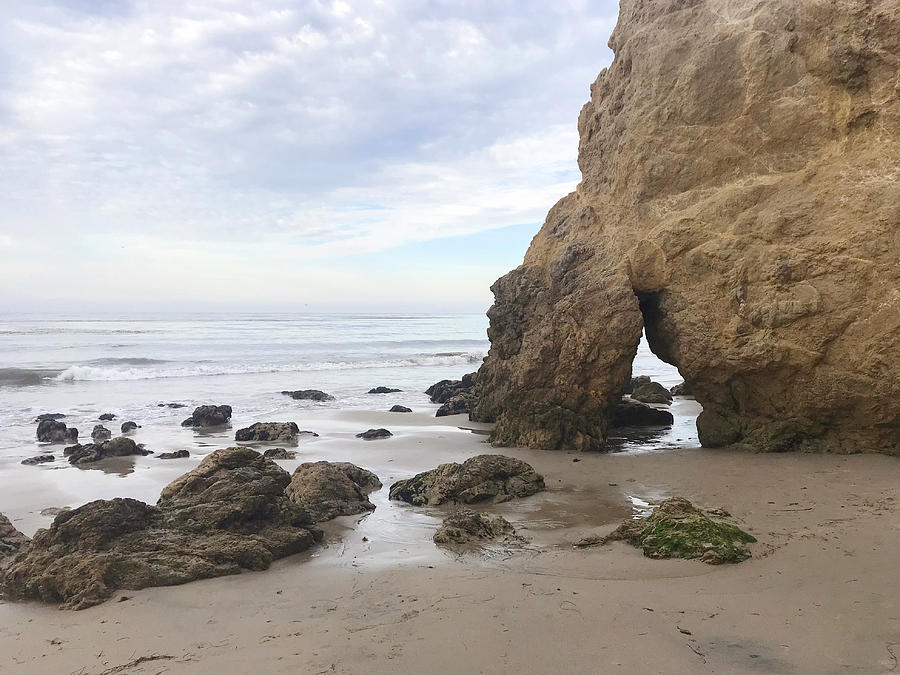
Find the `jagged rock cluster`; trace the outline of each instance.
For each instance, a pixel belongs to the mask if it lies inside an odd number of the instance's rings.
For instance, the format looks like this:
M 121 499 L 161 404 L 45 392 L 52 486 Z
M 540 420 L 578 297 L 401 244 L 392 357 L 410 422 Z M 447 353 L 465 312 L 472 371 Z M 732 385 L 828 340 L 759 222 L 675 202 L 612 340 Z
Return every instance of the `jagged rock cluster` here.
M 626 387 L 643 328 L 654 354 L 677 367 L 704 411 L 696 423 L 703 446 L 738 444 L 760 451 L 808 450 L 900 453 L 900 119 L 900 1 L 891 0 L 622 0 L 618 24 L 610 39 L 615 61 L 598 76 L 579 118 L 581 184 L 553 207 L 520 266 L 493 284 L 495 303 L 489 311 L 491 350 L 478 375 L 480 393 L 473 419 L 494 422 L 493 443 L 544 448 L 603 449 L 611 412 Z

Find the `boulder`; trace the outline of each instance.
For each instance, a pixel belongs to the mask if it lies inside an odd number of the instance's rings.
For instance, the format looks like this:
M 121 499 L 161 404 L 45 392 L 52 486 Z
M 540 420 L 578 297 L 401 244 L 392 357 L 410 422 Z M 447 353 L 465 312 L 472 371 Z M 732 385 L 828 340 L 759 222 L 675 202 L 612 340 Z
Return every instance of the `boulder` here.
M 461 380 L 442 380 L 430 386 L 425 392 L 433 403 L 438 403 L 442 404 L 447 402 L 453 397 L 459 394 L 472 392 L 476 384 L 476 373 L 470 373 L 463 376 Z
M 461 509 L 452 513 L 444 519 L 441 526 L 433 536 L 433 540 L 436 544 L 459 551 L 464 551 L 489 543 L 500 543 L 508 545 L 519 545 L 524 543 L 524 539 L 518 536 L 513 526 L 502 516 L 479 512 L 468 509 Z
M 401 389 L 393 388 L 383 386 L 379 386 L 369 390 L 367 393 L 370 394 L 381 394 L 394 393 L 401 392 Z
M 287 450 L 284 448 L 269 448 L 263 453 L 265 458 L 276 460 L 291 460 L 296 458 L 296 452 Z
M 389 412 L 400 413 L 409 413 L 413 411 L 409 408 L 401 405 L 395 405 L 390 408 Z
M 682 382 L 682 383 L 675 385 L 670 389 L 670 393 L 674 396 L 691 396 L 693 393 L 691 388 L 686 382 Z
M 112 421 L 112 420 L 116 419 L 116 415 L 111 413 L 104 413 L 100 415 L 99 415 L 98 419 L 101 421 Z
M 672 413 L 629 399 L 623 399 L 613 409 L 610 414 L 609 423 L 610 428 L 627 427 L 662 426 L 670 426 L 675 422 Z
M 121 588 L 134 590 L 150 586 L 170 585 L 253 570 L 266 569 L 274 559 L 305 550 L 321 538 L 321 532 L 309 527 L 309 516 L 283 494 L 291 477 L 274 463 L 248 448 L 229 448 L 212 452 L 192 471 L 175 480 L 164 489 L 156 507 L 133 499 L 98 500 L 58 515 L 49 529 L 39 530 L 30 546 L 14 557 L 0 580 L 4 594 L 13 599 L 34 599 L 61 603 L 64 608 L 80 609 L 101 603 Z
M 132 439 L 120 436 L 116 438 L 102 442 L 83 445 L 78 444 L 64 449 L 64 456 L 68 457 L 68 461 L 74 465 L 87 464 L 111 457 L 129 456 L 136 455 L 145 456 L 153 453 L 144 448 L 143 444 L 136 444 Z
M 299 428 L 295 422 L 257 422 L 246 428 L 238 430 L 235 435 L 235 440 L 240 442 L 257 441 L 267 441 L 282 442 L 286 443 L 295 442 L 300 432 Z
M 545 489 L 543 477 L 535 472 L 531 466 L 522 460 L 501 455 L 478 455 L 467 460 L 461 464 L 455 463 L 442 464 L 435 469 L 418 474 L 412 478 L 398 481 L 390 487 L 389 499 L 403 501 L 416 505 L 437 505 L 449 502 L 470 504 L 483 501 L 502 502 L 515 498 L 530 496 Z
M 43 454 L 28 458 L 21 461 L 21 464 L 26 465 L 34 465 L 51 462 L 55 460 L 55 456 L 51 454 Z
M 706 448 L 734 444 L 759 451 L 881 452 L 900 456 L 900 240 L 896 175 L 900 146 L 900 101 L 896 77 L 900 66 L 900 14 L 896 0 L 745 0 L 620 0 L 618 23 L 609 41 L 615 59 L 598 76 L 578 119 L 580 180 L 577 189 L 553 206 L 520 265 L 493 284 L 494 303 L 489 312 L 490 352 L 478 372 L 479 396 L 473 420 L 493 423 L 492 444 L 549 449 L 602 450 L 611 411 L 626 386 L 643 332 L 654 354 L 680 370 L 703 410 L 696 422 L 700 441 Z
M 321 461 L 301 464 L 294 472 L 286 491 L 287 496 L 311 515 L 314 521 L 321 522 L 343 515 L 351 515 L 371 511 L 376 508 L 368 499 L 367 494 L 382 487 L 378 477 L 373 473 L 347 462 L 334 462 Z
M 232 415 L 232 410 L 231 406 L 225 405 L 204 405 L 196 408 L 191 416 L 182 422 L 182 426 L 198 428 L 209 427 L 222 426 L 228 423 Z
M 335 400 L 335 397 L 322 391 L 313 389 L 309 389 L 307 390 L 283 391 L 281 393 L 290 397 L 295 400 L 309 400 L 322 402 Z
M 391 437 L 393 434 L 389 430 L 382 428 L 372 429 L 356 434 L 356 438 L 361 438 L 365 440 L 373 440 Z
M 104 441 L 110 439 L 112 435 L 110 430 L 99 424 L 94 426 L 91 435 L 92 440 L 96 443 Z
M 159 453 L 156 457 L 158 459 L 165 460 L 186 458 L 190 457 L 190 452 L 186 449 L 180 449 L 175 451 Z
M 635 387 L 638 387 L 644 384 L 649 384 L 651 381 L 651 377 L 644 375 L 632 377 L 623 392 L 624 393 L 630 394 L 634 391 Z
M 29 538 L 16 529 L 5 515 L 0 512 L 0 564 L 6 558 L 18 552 L 23 546 L 29 542 Z
M 127 421 L 122 424 L 120 428 L 122 433 L 127 433 L 142 427 L 136 423 L 132 421 Z
M 632 399 L 645 403 L 662 404 L 670 404 L 672 400 L 672 395 L 667 388 L 656 382 L 651 381 L 647 383 L 642 383 L 634 387 L 631 394 Z
M 50 420 L 51 421 L 55 421 L 66 417 L 66 415 L 61 413 L 45 413 L 37 416 L 33 421 L 38 423 L 44 421 Z
M 697 559 L 710 564 L 734 563 L 744 561 L 752 555 L 746 544 L 756 542 L 754 537 L 732 524 L 711 518 L 712 512 L 705 513 L 695 507 L 686 499 L 675 497 L 664 501 L 647 517 L 626 521 L 607 537 L 601 539 L 597 543 L 622 540 L 642 549 L 645 556 L 652 558 L 678 558 Z
M 36 431 L 36 437 L 39 442 L 50 443 L 77 443 L 78 431 L 75 427 L 68 428 L 65 423 L 50 419 L 40 421 Z
M 473 411 L 477 402 L 477 399 L 474 391 L 467 391 L 456 394 L 443 403 L 436 412 L 435 416 L 439 417 L 458 414 L 469 413 Z

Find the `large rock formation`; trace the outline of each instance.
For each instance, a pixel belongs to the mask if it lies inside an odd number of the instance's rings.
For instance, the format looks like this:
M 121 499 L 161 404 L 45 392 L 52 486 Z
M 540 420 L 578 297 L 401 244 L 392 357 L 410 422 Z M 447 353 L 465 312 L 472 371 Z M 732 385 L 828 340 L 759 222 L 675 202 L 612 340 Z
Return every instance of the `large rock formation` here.
M 37 599 L 62 603 L 63 607 L 79 609 L 103 602 L 118 589 L 138 589 L 150 586 L 179 584 L 194 580 L 267 568 L 274 559 L 304 550 L 321 538 L 321 532 L 310 528 L 310 516 L 283 493 L 291 479 L 287 472 L 249 448 L 229 448 L 212 452 L 193 470 L 175 480 L 164 489 L 155 507 L 133 499 L 97 500 L 58 515 L 49 529 L 38 531 L 29 545 L 12 559 L 0 579 L 0 589 L 12 599 Z
M 495 305 L 489 310 L 491 350 L 478 375 L 481 392 L 474 419 L 495 422 L 493 443 L 548 448 L 601 449 L 606 436 L 609 412 L 626 385 L 643 327 L 653 352 L 678 368 L 704 410 L 697 423 L 702 445 L 742 444 L 763 451 L 806 449 L 839 452 L 878 451 L 900 455 L 900 80 L 900 0 L 622 0 L 618 25 L 610 39 L 615 61 L 598 76 L 579 118 L 581 184 L 553 207 L 520 266 L 494 283 Z

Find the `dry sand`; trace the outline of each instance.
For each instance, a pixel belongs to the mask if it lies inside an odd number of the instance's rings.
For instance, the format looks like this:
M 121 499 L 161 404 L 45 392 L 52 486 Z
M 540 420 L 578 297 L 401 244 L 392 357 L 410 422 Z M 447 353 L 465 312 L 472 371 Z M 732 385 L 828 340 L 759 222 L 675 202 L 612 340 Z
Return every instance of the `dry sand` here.
M 341 518 L 327 524 L 326 547 L 278 562 L 269 570 L 172 587 L 122 592 L 106 604 L 76 613 L 36 604 L 0 604 L 0 672 L 27 673 L 772 673 L 900 673 L 900 530 L 897 459 L 881 456 L 753 455 L 717 450 L 678 450 L 640 454 L 581 455 L 509 449 L 501 452 L 527 460 L 546 476 L 547 493 L 490 508 L 511 520 L 532 541 L 524 550 L 458 558 L 436 549 L 430 540 L 443 512 L 386 502 L 390 482 L 442 462 L 490 451 L 480 436 L 447 425 L 466 424 L 461 417 L 437 422 L 423 414 L 393 416 L 345 412 L 330 421 L 338 431 L 301 449 L 299 460 L 280 463 L 290 470 L 302 459 L 345 459 L 376 470 L 386 487 L 372 497 L 378 510 L 363 519 Z M 723 507 L 759 539 L 752 559 L 738 565 L 715 567 L 692 561 L 654 561 L 624 543 L 584 550 L 570 544 L 588 533 L 605 533 L 632 511 L 633 499 L 653 502 L 671 495 L 685 496 L 703 508 Z M 399 433 L 387 441 L 351 442 L 353 430 L 385 422 Z M 41 525 L 20 513 L 17 525 Z

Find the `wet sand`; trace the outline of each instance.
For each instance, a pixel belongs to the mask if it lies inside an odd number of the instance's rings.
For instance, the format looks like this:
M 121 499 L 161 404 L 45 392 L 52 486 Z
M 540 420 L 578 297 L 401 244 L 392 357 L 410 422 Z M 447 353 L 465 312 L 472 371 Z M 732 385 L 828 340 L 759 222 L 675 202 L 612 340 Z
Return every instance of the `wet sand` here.
M 548 492 L 488 508 L 507 517 L 530 541 L 523 549 L 458 557 L 436 548 L 430 540 L 444 511 L 387 502 L 391 482 L 444 462 L 493 451 L 461 416 L 434 420 L 430 411 L 402 414 L 323 410 L 298 422 L 305 428 L 328 427 L 327 437 L 300 440 L 298 459 L 279 463 L 290 471 L 303 460 L 348 460 L 375 471 L 386 486 L 371 497 L 378 509 L 366 517 L 343 517 L 326 524 L 326 545 L 276 563 L 270 570 L 170 587 L 120 592 L 108 603 L 77 613 L 44 605 L 0 603 L 0 672 L 159 673 L 257 672 L 328 673 L 549 673 L 624 672 L 661 673 L 882 673 L 897 670 L 900 653 L 900 587 L 895 576 L 900 552 L 900 463 L 885 456 L 754 455 L 718 450 L 678 449 L 647 453 L 577 454 L 505 449 L 501 452 L 526 460 L 545 476 Z M 571 547 L 583 535 L 607 532 L 641 504 L 680 494 L 705 508 L 723 507 L 759 539 L 752 559 L 738 565 L 715 567 L 692 561 L 654 561 L 624 543 L 584 550 Z M 3 502 L 20 505 L 10 515 L 27 534 L 49 522 L 39 508 L 64 505 L 91 491 L 155 500 L 161 486 L 200 461 L 198 457 L 168 462 L 138 457 L 131 475 L 27 467 L 46 490 L 35 497 L 35 483 L 12 485 Z M 388 426 L 396 437 L 382 441 L 360 442 L 352 434 L 373 426 Z M 226 443 L 233 430 L 204 439 L 210 451 Z M 172 439 L 159 430 L 153 441 L 167 447 Z

